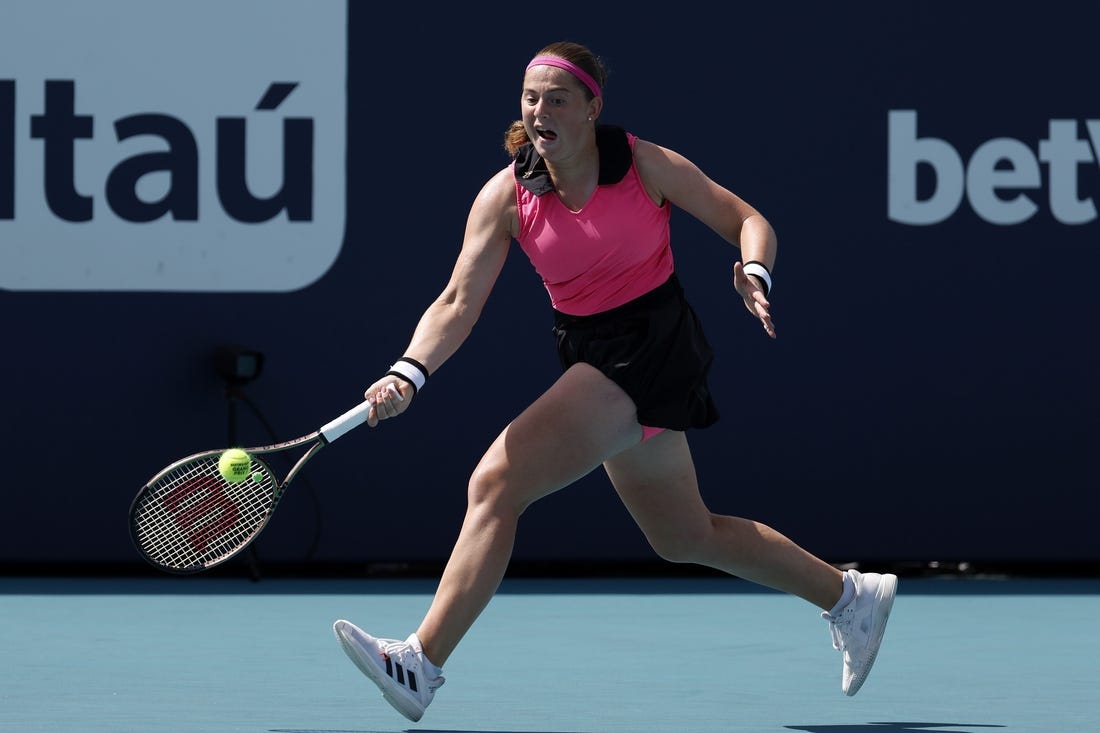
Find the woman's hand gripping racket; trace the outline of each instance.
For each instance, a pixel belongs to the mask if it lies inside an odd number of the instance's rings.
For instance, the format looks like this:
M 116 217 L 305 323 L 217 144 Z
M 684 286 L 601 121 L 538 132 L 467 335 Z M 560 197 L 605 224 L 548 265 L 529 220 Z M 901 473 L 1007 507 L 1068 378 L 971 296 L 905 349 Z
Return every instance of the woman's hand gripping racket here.
M 171 573 L 190 574 L 209 569 L 230 559 L 250 544 L 267 524 L 285 490 L 309 459 L 325 446 L 366 421 L 374 402 L 367 400 L 308 435 L 282 443 L 244 449 L 251 457 L 250 477 L 238 482 L 232 482 L 223 477 L 219 469 L 219 458 L 225 449 L 202 452 L 183 458 L 159 471 L 138 493 L 130 506 L 130 536 L 141 555 L 155 567 Z M 280 483 L 265 461 L 257 456 L 291 450 L 305 447 L 305 451 Z M 403 398 L 393 385 L 389 388 L 397 399 Z

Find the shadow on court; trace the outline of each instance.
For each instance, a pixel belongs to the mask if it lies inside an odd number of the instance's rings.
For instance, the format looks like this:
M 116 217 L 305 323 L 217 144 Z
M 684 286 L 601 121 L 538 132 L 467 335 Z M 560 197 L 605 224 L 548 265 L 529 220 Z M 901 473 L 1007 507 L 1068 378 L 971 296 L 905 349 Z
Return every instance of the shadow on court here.
M 916 733 L 932 731 L 939 733 L 971 733 L 972 729 L 981 728 L 1003 728 L 1003 725 L 989 724 L 938 723 L 920 722 L 873 722 L 864 724 L 816 725 L 785 726 L 788 730 L 803 731 L 810 733 Z
M 267 733 L 394 733 L 391 731 L 338 731 L 315 729 L 300 729 L 300 727 L 277 727 Z M 509 733 L 509 731 L 467 731 L 419 729 L 415 731 L 407 731 L 404 733 Z M 521 733 L 570 733 L 567 731 L 525 731 Z
M 1005 727 L 984 723 L 857 723 L 841 725 L 784 725 L 785 729 L 792 731 L 804 731 L 806 733 L 973 733 L 980 727 Z M 385 733 L 382 731 L 338 731 L 309 729 L 274 729 L 269 733 Z M 419 730 L 415 733 L 488 733 L 480 731 L 433 730 Z M 565 731 L 527 731 L 524 733 L 569 733 Z M 493 733 L 507 733 L 507 731 L 493 731 Z

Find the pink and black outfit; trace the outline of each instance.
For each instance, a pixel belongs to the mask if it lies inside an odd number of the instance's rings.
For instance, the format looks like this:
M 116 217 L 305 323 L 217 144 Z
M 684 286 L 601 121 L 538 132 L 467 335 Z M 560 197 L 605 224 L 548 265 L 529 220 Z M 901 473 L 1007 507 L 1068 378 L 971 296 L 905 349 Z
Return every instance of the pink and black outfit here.
M 520 229 L 517 238 L 548 290 L 555 317 L 554 331 L 563 368 L 582 361 L 593 365 L 622 387 L 635 402 L 646 439 L 663 428 L 680 430 L 711 425 L 719 418 L 705 378 L 714 357 L 694 311 L 687 302 L 675 273 L 669 233 L 670 203 L 657 207 L 645 190 L 633 160 L 634 136 L 617 126 L 597 126 L 600 170 L 596 191 L 578 212 L 568 209 L 556 194 L 546 166 L 531 144 L 522 147 L 513 163 Z

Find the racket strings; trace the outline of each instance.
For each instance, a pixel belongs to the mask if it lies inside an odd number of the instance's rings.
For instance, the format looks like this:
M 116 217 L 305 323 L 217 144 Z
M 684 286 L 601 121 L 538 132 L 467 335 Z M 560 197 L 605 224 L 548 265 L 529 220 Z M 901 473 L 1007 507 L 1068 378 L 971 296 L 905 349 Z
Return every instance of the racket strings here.
M 225 480 L 219 472 L 217 454 L 175 467 L 150 483 L 133 512 L 134 535 L 140 547 L 150 560 L 167 568 L 181 570 L 208 566 L 231 554 L 263 527 L 275 504 L 277 483 L 264 463 L 253 458 L 251 477 L 236 483 Z

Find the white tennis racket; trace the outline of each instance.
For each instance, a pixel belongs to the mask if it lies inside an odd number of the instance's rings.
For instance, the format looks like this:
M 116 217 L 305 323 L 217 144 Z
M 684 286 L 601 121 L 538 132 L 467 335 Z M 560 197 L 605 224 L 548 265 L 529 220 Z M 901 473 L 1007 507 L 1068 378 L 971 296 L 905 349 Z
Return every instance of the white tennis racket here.
M 130 508 L 130 533 L 136 549 L 152 565 L 167 572 L 185 574 L 200 572 L 225 562 L 246 548 L 265 527 L 290 483 L 308 461 L 324 447 L 366 421 L 373 403 L 367 400 L 311 433 L 290 441 L 244 449 L 251 457 L 251 475 L 242 481 L 230 482 L 221 475 L 218 462 L 225 449 L 207 451 L 182 458 L 159 471 L 135 496 Z M 261 456 L 303 448 L 304 452 L 280 482 Z M 391 385 L 390 390 L 400 398 L 398 391 Z

